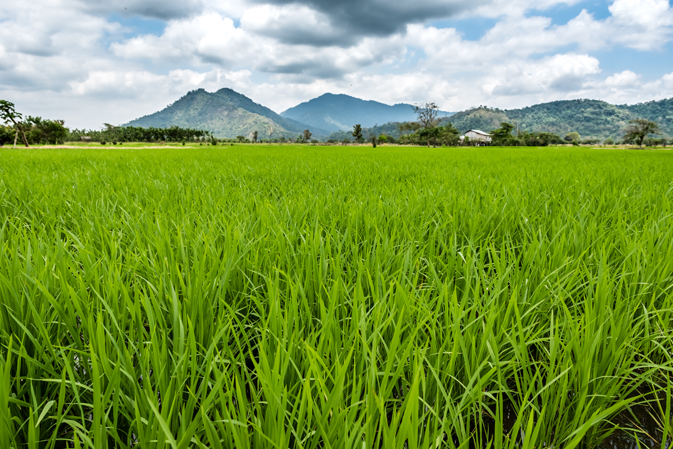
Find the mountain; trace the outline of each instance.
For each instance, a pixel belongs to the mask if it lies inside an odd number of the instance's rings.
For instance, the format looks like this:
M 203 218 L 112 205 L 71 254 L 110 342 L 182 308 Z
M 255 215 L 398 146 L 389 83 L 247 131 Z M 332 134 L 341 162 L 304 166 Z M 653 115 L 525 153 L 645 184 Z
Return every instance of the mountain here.
M 189 93 L 162 111 L 131 121 L 126 126 L 153 127 L 179 126 L 212 131 L 217 138 L 233 138 L 240 135 L 247 136 L 257 130 L 261 139 L 284 137 L 295 137 L 308 128 L 316 138 L 326 137 L 332 133 L 334 138 L 348 137 L 354 124 L 362 124 L 365 135 L 382 133 L 399 137 L 396 122 L 415 121 L 416 117 L 410 105 L 402 104 L 391 106 L 373 101 L 367 101 L 344 95 L 326 94 L 287 110 L 280 115 L 242 95 L 230 89 L 225 88 L 213 93 L 200 89 Z M 562 137 L 571 132 L 578 132 L 583 139 L 621 138 L 629 121 L 638 118 L 644 118 L 659 123 L 664 136 L 673 137 L 673 99 L 629 105 L 614 105 L 598 100 L 575 100 L 550 102 L 519 109 L 505 110 L 481 107 L 457 113 L 439 112 L 443 123 L 451 122 L 462 132 L 474 129 L 489 131 L 499 127 L 501 122 L 514 123 L 519 129 L 531 132 L 550 132 Z
M 153 127 L 165 127 L 176 126 L 207 130 L 212 132 L 217 138 L 234 138 L 240 135 L 248 137 L 253 131 L 258 131 L 260 139 L 272 137 L 295 137 L 309 127 L 291 119 L 282 117 L 271 110 L 228 88 L 212 93 L 207 92 L 203 89 L 192 91 L 163 110 L 130 122 L 124 126 Z M 323 136 L 329 134 L 326 130 L 315 128 L 310 129 L 315 136 Z
M 559 101 L 541 104 L 520 109 L 504 110 L 481 107 L 457 113 L 446 119 L 463 132 L 473 129 L 488 131 L 498 128 L 501 122 L 513 123 L 520 129 L 530 132 L 547 132 L 556 134 L 562 137 L 571 132 L 578 132 L 582 138 L 604 139 L 609 137 L 618 138 L 623 137 L 623 129 L 627 126 L 629 121 L 638 118 L 645 118 L 659 123 L 664 135 L 673 136 L 673 99 L 632 105 L 614 105 L 598 100 L 581 100 Z
M 331 132 L 340 131 L 346 131 L 352 129 L 355 124 L 360 124 L 364 127 L 372 127 L 378 124 L 383 124 L 391 122 L 415 121 L 417 117 L 409 104 L 397 104 L 392 106 L 374 101 L 367 101 L 341 94 L 337 95 L 328 93 L 282 112 L 280 116 L 307 124 L 311 130 L 320 128 Z M 452 113 L 440 111 L 440 116 L 448 116 Z

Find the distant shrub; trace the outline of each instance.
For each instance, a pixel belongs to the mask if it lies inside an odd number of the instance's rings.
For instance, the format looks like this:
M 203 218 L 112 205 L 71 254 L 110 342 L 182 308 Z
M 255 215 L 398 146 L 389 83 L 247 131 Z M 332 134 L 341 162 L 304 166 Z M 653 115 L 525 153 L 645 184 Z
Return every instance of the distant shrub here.
M 106 141 L 102 140 L 104 141 L 101 141 L 101 145 L 106 145 Z

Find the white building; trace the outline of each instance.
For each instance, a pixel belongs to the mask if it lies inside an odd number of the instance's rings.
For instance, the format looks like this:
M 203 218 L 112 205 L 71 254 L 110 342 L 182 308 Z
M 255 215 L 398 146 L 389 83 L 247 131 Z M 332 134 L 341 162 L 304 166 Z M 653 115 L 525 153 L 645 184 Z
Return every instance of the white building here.
M 492 142 L 492 138 L 490 134 L 479 130 L 470 130 L 465 133 L 464 137 L 469 138 L 470 142 L 474 142 L 478 144 L 489 144 Z

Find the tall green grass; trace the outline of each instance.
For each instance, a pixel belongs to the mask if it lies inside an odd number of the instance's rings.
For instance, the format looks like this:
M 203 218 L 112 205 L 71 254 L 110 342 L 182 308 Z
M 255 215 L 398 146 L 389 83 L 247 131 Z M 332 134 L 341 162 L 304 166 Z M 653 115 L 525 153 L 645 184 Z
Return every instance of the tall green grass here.
M 0 150 L 0 448 L 8 448 L 540 448 L 596 448 L 618 440 L 635 446 L 637 437 L 664 449 L 673 431 L 671 395 L 673 387 L 673 153 L 565 149 L 451 149 L 257 146 L 216 148 L 144 150 Z

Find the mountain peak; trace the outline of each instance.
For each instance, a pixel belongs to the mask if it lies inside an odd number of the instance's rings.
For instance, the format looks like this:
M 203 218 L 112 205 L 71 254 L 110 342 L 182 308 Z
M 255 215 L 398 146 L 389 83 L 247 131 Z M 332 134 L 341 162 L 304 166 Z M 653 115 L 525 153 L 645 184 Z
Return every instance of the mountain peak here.
M 397 104 L 393 106 L 372 100 L 365 100 L 343 94 L 326 93 L 314 99 L 282 112 L 281 116 L 299 121 L 317 127 L 329 130 L 333 132 L 351 129 L 356 123 L 366 127 L 392 122 L 414 121 L 418 118 L 409 104 Z M 440 112 L 443 117 L 452 113 Z
M 309 126 L 281 116 L 230 88 L 223 88 L 211 94 L 202 88 L 190 92 L 179 100 L 159 112 L 131 121 L 127 126 L 152 127 L 169 127 L 173 125 L 210 131 L 218 138 L 234 138 L 239 135 L 248 136 L 256 130 L 261 138 L 280 137 L 292 137 L 296 136 Z M 317 136 L 329 134 L 325 130 L 314 128 L 313 132 Z

